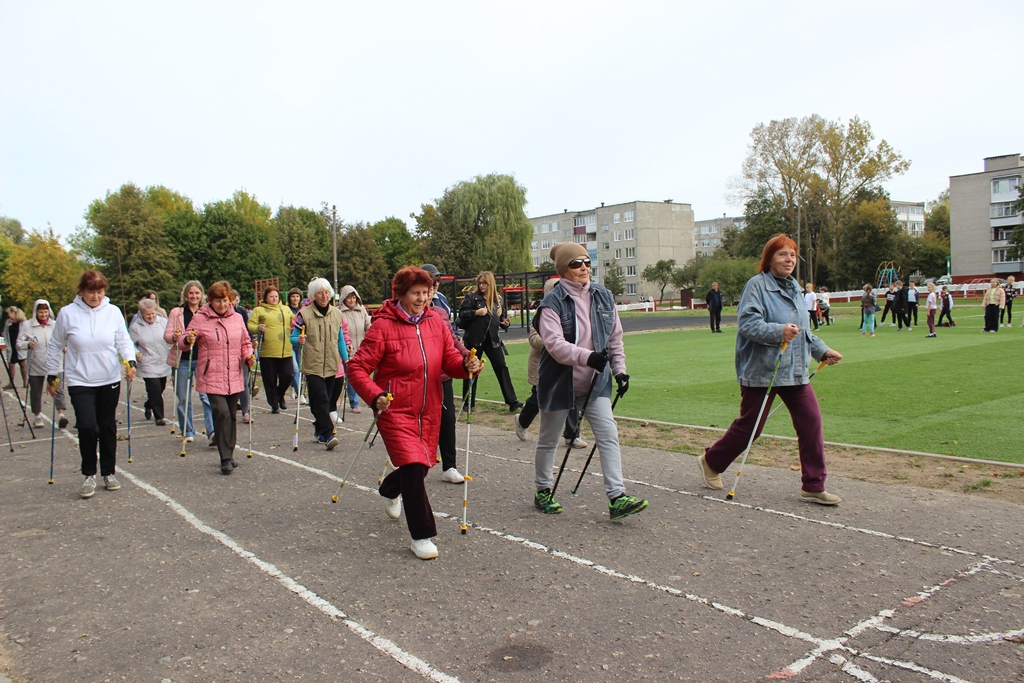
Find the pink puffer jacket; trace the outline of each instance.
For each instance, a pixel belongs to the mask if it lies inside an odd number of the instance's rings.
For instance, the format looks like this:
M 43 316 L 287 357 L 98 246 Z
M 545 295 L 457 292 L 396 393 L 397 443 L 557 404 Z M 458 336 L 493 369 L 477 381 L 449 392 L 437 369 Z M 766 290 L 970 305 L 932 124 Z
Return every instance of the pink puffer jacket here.
M 253 355 L 252 342 L 241 316 L 230 307 L 223 317 L 219 315 L 207 303 L 196 312 L 185 332 L 193 329 L 197 333 L 195 347 L 197 354 L 196 377 L 196 390 L 200 393 L 219 395 L 228 395 L 240 393 L 245 389 L 241 368 L 246 359 Z M 176 345 L 183 350 L 188 350 L 187 334 L 183 334 Z

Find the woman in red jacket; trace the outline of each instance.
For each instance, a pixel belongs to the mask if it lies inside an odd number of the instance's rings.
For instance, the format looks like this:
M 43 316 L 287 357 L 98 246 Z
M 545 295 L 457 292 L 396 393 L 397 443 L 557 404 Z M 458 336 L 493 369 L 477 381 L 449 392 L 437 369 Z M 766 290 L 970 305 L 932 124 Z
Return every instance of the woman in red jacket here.
M 391 519 L 398 519 L 403 506 L 412 540 L 411 550 L 422 560 L 438 557 L 437 548 L 431 540 L 437 533 L 424 482 L 428 470 L 436 463 L 442 398 L 442 372 L 452 377 L 465 379 L 479 372 L 481 365 L 476 357 L 464 359 L 454 346 L 448 323 L 429 308 L 432 275 L 419 268 L 407 266 L 396 273 L 392 285 L 396 299 L 386 301 L 374 316 L 374 320 L 357 352 L 348 365 L 349 380 L 363 400 L 379 415 L 377 425 L 392 463 L 396 468 L 382 482 L 378 493 L 385 499 L 385 512 Z
M 237 465 L 233 457 L 236 441 L 236 406 L 245 388 L 241 368 L 244 363 L 251 369 L 255 364 L 252 343 L 241 315 L 234 310 L 232 303 L 234 293 L 228 281 L 219 281 L 210 286 L 207 292 L 207 303 L 195 313 L 186 330 L 177 343 L 182 350 L 188 350 L 194 342 L 197 354 L 196 385 L 197 391 L 208 395 L 213 416 L 214 433 L 210 435 L 211 444 L 218 448 L 222 474 L 229 475 Z

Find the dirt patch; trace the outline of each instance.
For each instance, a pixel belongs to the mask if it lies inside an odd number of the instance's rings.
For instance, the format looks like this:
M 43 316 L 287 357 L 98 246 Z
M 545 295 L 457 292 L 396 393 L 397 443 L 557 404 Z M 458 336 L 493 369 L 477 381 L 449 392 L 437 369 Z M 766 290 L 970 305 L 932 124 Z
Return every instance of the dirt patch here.
M 829 474 L 888 485 L 921 487 L 981 497 L 1024 506 L 1024 466 L 1011 464 L 996 466 L 861 448 L 842 447 L 826 445 L 826 457 Z M 694 428 L 628 420 L 619 420 L 620 443 L 625 446 L 641 447 L 698 456 L 719 437 L 721 432 Z M 757 441 L 747 461 L 762 466 L 800 470 L 796 442 L 783 439 L 762 438 Z M 490 426 L 511 431 L 513 427 L 508 411 L 478 404 L 474 418 Z M 592 439 L 589 427 L 584 423 L 583 438 Z

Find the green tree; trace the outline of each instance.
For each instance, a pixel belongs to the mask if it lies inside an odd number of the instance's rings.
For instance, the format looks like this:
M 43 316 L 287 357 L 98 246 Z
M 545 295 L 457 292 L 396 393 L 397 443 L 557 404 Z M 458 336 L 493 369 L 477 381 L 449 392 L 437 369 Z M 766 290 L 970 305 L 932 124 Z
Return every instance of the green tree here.
M 1024 223 L 1014 228 L 1008 240 L 1009 248 L 1009 256 L 1014 259 L 1019 259 L 1024 258 Z M 1017 214 L 1024 213 L 1024 184 L 1018 187 L 1019 197 L 1015 205 L 1015 210 Z
M 92 201 L 85 215 L 87 226 L 95 232 L 94 256 L 110 282 L 109 297 L 127 313 L 150 288 L 162 293 L 172 289 L 176 279 L 176 254 L 169 244 L 163 228 L 163 216 L 148 200 L 145 192 L 130 182 L 114 193 L 108 193 L 105 199 Z
M 843 220 L 846 226 L 840 242 L 840 249 L 845 256 L 835 269 L 836 289 L 857 289 L 865 283 L 873 281 L 880 262 L 891 260 L 899 261 L 901 240 L 905 234 L 891 208 L 887 195 L 880 191 L 865 191 L 860 194 L 860 201 L 851 206 Z M 897 267 L 904 271 L 903 264 L 898 262 Z
M 622 267 L 619 265 L 617 260 L 613 260 L 610 265 L 606 270 L 604 277 L 604 287 L 608 289 L 615 297 L 621 296 L 625 290 L 625 285 Z
M 35 299 L 44 298 L 56 309 L 71 302 L 76 294 L 77 280 L 83 270 L 76 257 L 62 246 L 51 228 L 44 233 L 33 230 L 24 244 L 9 244 L 8 268 L 1 278 L 4 288 L 4 304 L 16 305 L 28 311 Z
M 757 273 L 759 258 L 746 257 L 737 259 L 729 258 L 727 254 L 719 250 L 702 264 L 696 279 L 696 285 L 695 289 L 698 296 L 703 296 L 711 287 L 712 283 L 718 282 L 723 298 L 723 305 L 731 306 L 734 301 L 738 300 L 747 281 Z
M 346 254 L 344 259 L 339 258 L 339 286 L 352 285 L 358 290 L 364 303 L 378 303 L 391 296 L 391 292 L 384 289 L 390 274 L 382 255 L 376 249 L 373 233 L 363 224 L 346 226 L 339 234 L 338 241 L 339 254 Z
M 279 207 L 272 224 L 277 247 L 282 256 L 284 264 L 284 274 L 281 284 L 285 291 L 292 286 L 298 286 L 304 289 L 306 284 L 314 277 L 321 276 L 333 281 L 333 241 L 327 221 L 332 218 L 325 218 L 326 203 L 319 213 L 307 208 L 288 206 Z M 340 264 L 346 256 L 339 246 L 338 258 L 340 274 Z
M 164 231 L 170 245 L 177 255 L 177 264 L 174 281 L 165 292 L 157 288 L 161 301 L 167 303 L 166 309 L 179 303 L 181 288 L 185 281 L 196 279 L 208 286 L 211 282 L 202 280 L 206 265 L 210 260 L 209 244 L 202 229 L 200 217 L 191 199 L 165 186 L 150 186 L 146 191 L 148 201 L 163 217 Z
M 0 216 L 0 235 L 4 236 L 13 244 L 24 244 L 26 236 L 21 223 L 18 219 L 11 218 L 4 216 Z
M 735 246 L 730 245 L 727 250 L 730 255 L 739 258 L 759 258 L 767 241 L 776 234 L 787 232 L 788 227 L 785 216 L 777 200 L 772 199 L 766 190 L 761 190 L 758 194 L 747 201 L 745 207 L 745 228 L 739 232 L 735 240 Z
M 395 217 L 389 217 L 368 226 L 368 228 L 375 239 L 377 251 L 382 255 L 390 273 L 394 273 L 403 267 L 409 265 L 419 265 L 415 256 L 416 246 L 416 239 L 409 231 L 405 222 Z
M 252 301 L 254 297 L 254 280 L 285 276 L 284 260 L 274 236 L 270 207 L 259 203 L 255 197 L 244 191 L 237 191 L 230 200 L 209 203 L 204 206 L 200 220 L 200 231 L 207 242 L 204 261 L 199 266 L 199 280 L 207 287 L 215 281 L 226 280 L 240 293 L 244 301 Z
M 676 264 L 674 259 L 660 260 L 654 264 L 648 265 L 641 273 L 641 278 L 646 281 L 654 284 L 660 288 L 660 294 L 659 301 L 664 301 L 664 289 L 671 283 Z
M 452 275 L 475 274 L 486 269 L 496 273 L 525 272 L 530 268 L 530 242 L 534 229 L 524 212 L 526 189 L 508 175 L 491 174 L 458 183 L 447 189 L 430 211 L 423 207 L 424 213 L 417 217 L 418 233 L 427 240 L 426 253 L 439 268 Z
M 535 270 L 537 272 L 555 272 L 555 264 L 549 260 L 545 260 L 539 264 Z
M 926 229 L 923 235 L 919 237 L 912 236 L 906 233 L 902 233 L 897 244 L 898 260 L 905 266 L 904 271 L 908 273 L 919 271 L 926 277 L 935 277 L 945 274 L 946 268 L 946 260 L 950 253 L 950 245 L 948 237 L 939 232 L 931 232 Z
M 678 289 L 692 289 L 698 286 L 700 272 L 711 259 L 712 257 L 701 254 L 697 254 L 682 266 L 674 271 L 672 277 L 672 284 Z
M 942 191 L 934 201 L 928 202 L 927 209 L 925 216 L 925 233 L 932 232 L 944 235 L 947 241 L 950 239 L 950 219 L 949 190 L 947 189 Z

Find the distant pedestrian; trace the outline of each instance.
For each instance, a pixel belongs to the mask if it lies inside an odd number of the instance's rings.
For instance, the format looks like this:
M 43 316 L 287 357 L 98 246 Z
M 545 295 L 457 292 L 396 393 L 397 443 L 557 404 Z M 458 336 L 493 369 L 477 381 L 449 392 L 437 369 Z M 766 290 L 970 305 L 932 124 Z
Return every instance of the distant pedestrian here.
M 817 297 L 812 283 L 805 284 L 804 305 L 807 312 L 809 322 L 814 325 L 813 326 L 816 331 L 819 326 L 817 308 Z
M 861 298 L 862 330 L 862 336 L 875 336 L 875 319 L 877 304 L 872 285 L 869 283 L 864 285 L 863 290 L 864 293 Z
M 1015 281 L 1014 276 L 1009 275 L 1004 289 L 1005 295 L 1005 305 L 1000 314 L 1000 322 L 1002 324 L 1004 312 L 1006 317 L 1006 322 L 1005 327 L 1012 327 L 1012 308 L 1013 302 L 1016 296 Z
M 31 410 L 34 415 L 34 427 L 43 427 L 42 406 L 42 395 L 47 372 L 47 348 L 55 327 L 49 303 L 46 299 L 38 299 L 34 304 L 32 318 L 21 325 L 17 341 L 18 350 L 25 352 L 29 375 L 29 389 Z M 58 426 L 63 429 L 68 423 L 64 413 L 66 409 L 64 386 L 59 386 L 55 398 L 56 407 L 59 411 Z
M 896 297 L 896 287 L 895 283 L 890 283 L 885 294 L 885 304 L 879 326 L 884 325 L 887 315 L 892 311 L 892 307 Z M 896 326 L 895 315 L 893 315 L 890 326 Z
M 907 325 L 910 326 L 912 321 L 913 326 L 918 326 L 918 292 L 916 289 L 916 283 L 910 282 L 908 291 L 907 292 Z
M 347 323 L 348 331 L 352 343 L 349 353 L 350 359 L 356 352 L 370 327 L 372 320 L 367 311 L 356 288 L 351 285 L 347 285 L 342 288 L 339 298 L 340 303 L 338 307 Z M 352 413 L 358 414 L 362 412 L 360 407 L 358 394 L 350 382 L 346 382 L 347 395 Z
M 25 362 L 25 355 L 17 347 L 17 342 L 22 324 L 26 321 L 25 313 L 17 306 L 11 306 L 6 309 L 9 318 L 5 321 L 4 332 L 9 352 L 9 383 L 2 388 L 7 389 L 14 389 L 14 368 L 20 368 L 24 388 L 28 388 L 28 372 Z
M 299 351 L 298 345 L 292 345 L 293 359 L 293 377 L 292 381 L 293 397 L 301 403 L 305 403 L 305 398 L 299 395 L 300 381 L 300 370 L 298 361 Z M 297 287 L 293 287 L 288 291 L 287 304 L 293 315 L 297 315 L 303 304 L 303 297 L 302 290 Z
M 147 297 L 138 301 L 138 312 L 133 318 L 134 322 L 129 326 L 129 334 L 136 346 L 137 351 L 138 375 L 143 379 L 147 397 L 144 406 L 144 415 L 146 420 L 153 418 L 158 426 L 166 425 L 163 394 L 171 369 L 165 361 L 170 349 L 169 344 L 164 340 L 168 319 L 160 315 L 156 301 Z
M 818 306 L 821 318 L 825 325 L 829 326 L 831 325 L 830 314 L 830 299 L 828 287 L 822 286 L 818 294 Z
M 952 327 L 956 326 L 954 321 L 951 316 L 951 312 L 954 306 L 953 297 L 947 286 L 943 286 L 940 295 L 940 312 L 937 324 L 941 326 L 944 316 L 947 320 L 947 326 Z
M 195 377 L 197 366 L 195 349 L 179 347 L 178 342 L 191 322 L 193 317 L 204 303 L 204 292 L 202 284 L 194 279 L 185 283 L 181 295 L 181 304 L 170 311 L 167 326 L 164 333 L 164 341 L 173 346 L 168 355 L 167 363 L 175 369 L 176 413 L 177 423 L 185 442 L 193 442 L 195 434 L 193 423 L 193 403 L 189 394 L 189 376 Z M 213 446 L 214 425 L 213 416 L 208 397 L 200 391 L 199 395 L 203 410 L 204 429 L 209 441 L 209 445 Z
M 332 286 L 325 278 L 315 278 L 309 284 L 308 289 L 312 302 L 297 313 L 292 324 L 292 345 L 302 347 L 302 364 L 301 371 L 306 380 L 310 408 L 314 418 L 313 428 L 315 439 L 328 450 L 332 450 L 339 444 L 334 432 L 334 424 L 330 415 L 330 400 L 342 357 L 347 356 L 346 341 L 342 324 L 343 318 L 340 310 L 331 303 L 334 293 Z
M 493 273 L 489 271 L 483 271 L 477 276 L 476 289 L 466 296 L 459 309 L 459 325 L 465 332 L 463 342 L 468 349 L 476 349 L 478 357 L 485 354 L 495 374 L 504 400 L 512 413 L 518 411 L 524 404 L 518 400 L 505 359 L 507 352 L 499 336 L 499 329 L 507 330 L 510 323 L 503 298 L 499 295 Z M 469 411 L 475 407 L 476 383 L 473 384 L 473 396 L 467 396 L 470 384 L 467 380 L 463 385 L 463 400 L 469 400 Z
M 1000 310 L 1005 309 L 1005 292 L 1001 286 L 997 278 L 990 279 L 990 287 L 985 293 L 983 297 L 982 306 L 985 312 L 985 323 L 984 332 L 997 332 L 999 327 L 999 320 Z
M 252 421 L 251 410 L 251 403 L 252 397 L 249 392 L 251 370 L 247 364 L 243 364 L 242 367 L 244 390 L 239 398 L 239 408 L 242 413 L 242 423 L 247 424 Z M 232 297 L 231 301 L 234 311 L 241 316 L 251 343 L 253 343 L 254 335 L 248 331 L 248 318 L 249 312 L 244 306 L 240 305 L 240 294 L 236 291 L 232 291 Z
M 273 285 L 264 290 L 261 301 L 251 313 L 247 322 L 248 331 L 257 338 L 260 370 L 265 396 L 273 415 L 287 409 L 286 398 L 287 389 L 292 385 L 294 374 L 294 359 L 290 337 L 293 315 L 291 309 L 281 301 L 279 289 Z
M 719 289 L 719 282 L 713 282 L 710 289 L 705 296 L 710 318 L 710 325 L 712 333 L 720 333 L 721 316 L 723 305 L 722 293 Z
M 938 305 L 938 295 L 936 292 L 934 283 L 929 282 L 927 286 L 928 293 L 926 302 L 927 318 L 927 322 L 929 330 L 927 337 L 932 338 L 936 337 L 935 326 L 935 322 Z
M 892 311 L 898 325 L 898 331 L 902 331 L 905 323 L 908 331 L 912 330 L 909 319 L 908 312 L 908 292 L 902 280 L 898 280 L 895 284 L 896 288 L 896 294 L 893 303 Z

